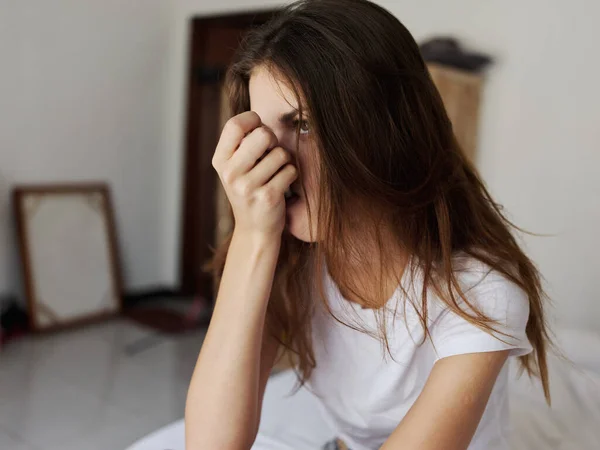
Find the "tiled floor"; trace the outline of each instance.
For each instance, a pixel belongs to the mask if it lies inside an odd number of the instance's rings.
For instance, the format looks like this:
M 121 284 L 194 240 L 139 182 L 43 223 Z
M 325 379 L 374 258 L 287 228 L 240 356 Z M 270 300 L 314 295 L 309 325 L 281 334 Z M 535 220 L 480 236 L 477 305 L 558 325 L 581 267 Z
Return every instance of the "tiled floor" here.
M 157 335 L 152 331 L 125 320 L 117 320 L 80 329 L 38 337 L 29 337 L 11 342 L 0 352 L 0 450 L 123 450 L 140 437 L 183 416 L 187 387 L 204 335 L 202 330 L 179 336 Z

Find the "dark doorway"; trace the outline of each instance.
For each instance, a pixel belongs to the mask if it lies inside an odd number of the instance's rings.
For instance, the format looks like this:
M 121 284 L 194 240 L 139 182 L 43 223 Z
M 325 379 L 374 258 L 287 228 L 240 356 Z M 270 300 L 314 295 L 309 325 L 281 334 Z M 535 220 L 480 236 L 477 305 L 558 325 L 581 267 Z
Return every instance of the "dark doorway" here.
M 210 259 L 215 242 L 216 216 L 216 204 L 215 197 L 217 178 L 211 164 L 212 156 L 221 131 L 220 113 L 222 84 L 226 68 L 230 63 L 242 37 L 251 28 L 263 24 L 273 15 L 273 11 L 259 12 L 224 16 L 195 18 L 190 21 L 190 38 L 188 74 L 186 135 L 185 144 L 181 250 L 180 281 L 183 293 L 213 301 L 212 282 L 210 276 L 202 271 L 203 264 Z

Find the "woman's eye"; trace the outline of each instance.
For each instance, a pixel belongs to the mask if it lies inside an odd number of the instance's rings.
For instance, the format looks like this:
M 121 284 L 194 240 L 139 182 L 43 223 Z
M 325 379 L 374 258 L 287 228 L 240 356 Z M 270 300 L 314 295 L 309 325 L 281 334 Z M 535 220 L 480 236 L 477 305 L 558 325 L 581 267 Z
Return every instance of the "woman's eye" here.
M 309 124 L 307 120 L 301 120 L 303 121 L 295 120 L 293 123 L 294 128 L 297 129 L 299 124 L 300 133 L 301 135 L 305 135 L 309 133 Z

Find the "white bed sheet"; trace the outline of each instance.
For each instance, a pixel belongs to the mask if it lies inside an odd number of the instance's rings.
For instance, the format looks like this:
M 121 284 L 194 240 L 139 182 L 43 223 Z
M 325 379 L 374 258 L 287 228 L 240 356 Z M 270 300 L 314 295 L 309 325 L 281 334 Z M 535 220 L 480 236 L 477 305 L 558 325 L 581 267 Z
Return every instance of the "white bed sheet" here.
M 571 330 L 561 332 L 559 336 L 560 347 L 570 361 L 552 356 L 549 361 L 553 407 L 548 409 L 538 383 L 532 382 L 525 376 L 516 379 L 511 388 L 511 421 L 513 428 L 511 450 L 600 450 L 600 335 Z M 333 437 L 333 432 L 322 418 L 313 395 L 304 389 L 291 396 L 289 395 L 296 381 L 293 373 L 287 372 L 275 376 L 269 381 L 265 395 L 259 435 L 252 450 L 318 450 L 325 442 Z M 160 429 L 143 438 L 126 450 L 185 450 L 183 419 Z
M 541 449 L 564 450 L 600 450 L 600 335 L 573 330 L 561 332 L 558 337 L 558 344 L 565 357 L 551 356 L 548 360 L 551 386 L 552 408 L 547 407 L 539 382 L 533 382 L 524 375 L 512 384 L 510 404 L 511 423 L 513 428 L 511 450 L 533 450 Z

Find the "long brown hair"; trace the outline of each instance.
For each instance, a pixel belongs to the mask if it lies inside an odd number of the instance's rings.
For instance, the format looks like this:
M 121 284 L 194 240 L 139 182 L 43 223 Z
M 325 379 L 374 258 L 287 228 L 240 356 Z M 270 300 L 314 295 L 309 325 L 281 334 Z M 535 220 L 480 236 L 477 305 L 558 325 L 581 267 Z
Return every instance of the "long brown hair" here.
M 319 153 L 319 207 L 317 213 L 317 243 L 303 243 L 285 234 L 267 315 L 267 326 L 282 345 L 296 353 L 301 383 L 309 378 L 315 363 L 311 338 L 311 319 L 317 300 L 326 305 L 322 278 L 323 264 L 340 291 L 377 310 L 387 302 L 384 289 L 368 293 L 358 284 L 357 267 L 348 268 L 348 258 L 370 258 L 364 263 L 377 268 L 380 287 L 395 267 L 397 249 L 410 256 L 409 270 L 421 273 L 422 295 L 418 298 L 406 297 L 417 309 L 427 337 L 428 293 L 434 292 L 451 311 L 489 333 L 496 333 L 496 323 L 470 304 L 458 282 L 455 261 L 458 254 L 477 259 L 520 287 L 529 297 L 530 314 L 525 331 L 535 351 L 519 358 L 525 371 L 540 377 L 545 394 L 549 400 L 546 347 L 549 340 L 544 317 L 542 285 L 538 271 L 511 234 L 512 227 L 459 147 L 441 99 L 411 34 L 391 13 L 367 0 L 302 0 L 282 9 L 269 23 L 247 34 L 226 77 L 233 115 L 250 109 L 248 85 L 252 70 L 262 65 L 275 70 L 295 91 L 299 106 L 309 110 L 311 133 Z M 379 249 L 375 256 L 365 256 L 352 238 L 358 230 L 367 234 Z M 222 269 L 229 241 L 216 252 L 213 264 L 217 277 Z M 387 345 L 385 315 L 380 314 L 380 339 Z M 360 217 L 350 224 L 349 217 Z

